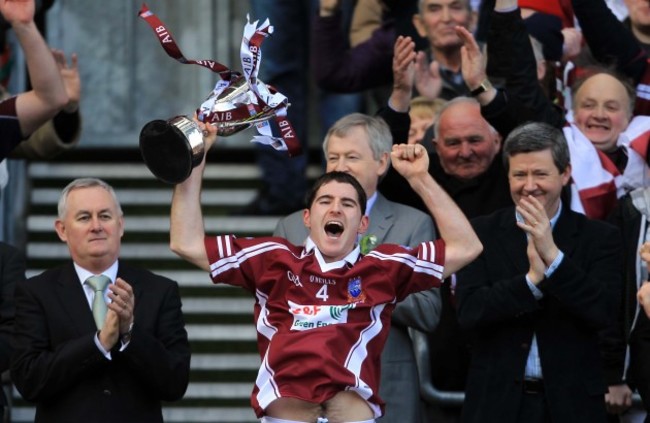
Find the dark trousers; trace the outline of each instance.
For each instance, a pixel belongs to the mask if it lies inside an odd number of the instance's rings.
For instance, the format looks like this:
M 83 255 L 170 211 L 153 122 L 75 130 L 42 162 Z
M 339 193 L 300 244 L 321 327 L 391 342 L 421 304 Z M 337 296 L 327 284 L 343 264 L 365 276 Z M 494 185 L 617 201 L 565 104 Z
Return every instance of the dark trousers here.
M 632 333 L 629 345 L 630 351 L 630 366 L 627 373 L 630 384 L 636 388 L 641 397 L 644 409 L 649 413 L 645 420 L 645 423 L 650 423 L 650 322 L 642 309 L 638 317 L 637 323 Z

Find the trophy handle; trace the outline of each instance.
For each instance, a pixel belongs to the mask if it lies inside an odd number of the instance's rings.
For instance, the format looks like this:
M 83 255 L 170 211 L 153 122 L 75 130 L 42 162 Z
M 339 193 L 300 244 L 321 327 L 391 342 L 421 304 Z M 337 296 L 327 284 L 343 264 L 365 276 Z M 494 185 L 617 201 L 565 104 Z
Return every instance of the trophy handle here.
M 188 178 L 193 168 L 200 164 L 204 157 L 205 151 L 202 132 L 196 123 L 187 117 L 181 115 L 166 120 L 154 120 L 147 123 L 141 131 L 139 145 L 144 162 L 151 172 L 160 180 L 169 184 L 178 184 Z

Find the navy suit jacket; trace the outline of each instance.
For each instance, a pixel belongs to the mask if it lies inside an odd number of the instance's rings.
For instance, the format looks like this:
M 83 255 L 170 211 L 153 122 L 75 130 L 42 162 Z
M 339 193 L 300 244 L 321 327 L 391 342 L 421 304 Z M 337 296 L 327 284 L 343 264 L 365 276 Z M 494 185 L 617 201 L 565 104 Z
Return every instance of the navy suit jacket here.
M 605 328 L 616 307 L 621 285 L 621 238 L 618 229 L 606 223 L 592 220 L 572 211 L 565 205 L 553 231 L 554 242 L 564 254 L 564 259 L 554 273 L 537 285 L 545 297 L 536 301 L 524 278 L 529 268 L 526 235 L 516 226 L 514 208 L 508 208 L 473 220 L 472 224 L 484 247 L 483 253 L 473 262 L 458 273 L 457 292 L 460 324 L 473 332 L 472 355 L 463 410 L 463 422 L 516 422 L 523 393 L 521 384 L 533 334 L 536 336 L 542 369 L 546 398 L 553 422 L 606 422 L 604 395 L 607 391 L 599 348 L 599 331 Z
M 133 287 L 135 302 L 132 338 L 125 350 L 120 352 L 120 341 L 111 352 L 112 360 L 106 359 L 94 342 L 96 328 L 89 305 L 71 261 L 63 265 L 47 271 L 16 285 L 16 317 L 11 374 L 16 387 L 25 399 L 36 403 L 36 422 L 162 422 L 161 401 L 178 400 L 184 395 L 189 379 L 190 350 L 182 313 L 178 286 L 175 282 L 147 271 L 131 267 L 119 261 L 118 275 Z

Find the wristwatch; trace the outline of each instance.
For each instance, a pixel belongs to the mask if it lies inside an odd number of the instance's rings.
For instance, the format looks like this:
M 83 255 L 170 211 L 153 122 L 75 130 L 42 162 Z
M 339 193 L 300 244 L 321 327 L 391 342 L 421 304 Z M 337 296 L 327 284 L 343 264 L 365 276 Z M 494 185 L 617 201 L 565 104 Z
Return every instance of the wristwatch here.
M 126 333 L 120 334 L 120 339 L 122 343 L 123 344 L 127 344 L 130 342 L 132 333 L 133 325 L 133 321 L 129 326 L 128 330 Z
M 473 98 L 483 93 L 488 91 L 492 86 L 491 82 L 486 77 L 481 83 L 478 87 L 472 90 L 471 90 L 470 94 Z

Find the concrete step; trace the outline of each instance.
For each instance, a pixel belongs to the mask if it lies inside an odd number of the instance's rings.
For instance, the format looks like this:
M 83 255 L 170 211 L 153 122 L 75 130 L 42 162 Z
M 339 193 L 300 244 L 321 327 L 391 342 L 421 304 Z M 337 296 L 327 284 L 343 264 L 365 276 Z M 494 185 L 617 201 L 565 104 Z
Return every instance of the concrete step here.
M 28 174 L 33 179 L 64 179 L 71 180 L 77 178 L 92 176 L 102 179 L 120 180 L 129 179 L 147 180 L 158 181 L 143 163 L 69 163 L 47 162 L 34 162 L 29 165 Z M 259 180 L 262 176 L 257 164 L 236 164 L 209 163 L 205 166 L 204 180 L 214 179 L 225 180 Z M 315 178 L 324 172 L 319 165 L 309 165 L 307 169 L 307 178 Z
M 256 423 L 260 421 L 256 418 L 251 407 L 199 407 L 195 408 L 179 407 L 163 407 L 163 418 L 166 423 Z M 22 406 L 12 407 L 11 418 L 11 423 L 29 423 L 34 422 L 35 414 L 35 408 Z
M 204 217 L 204 223 L 207 233 L 214 233 L 227 234 L 236 233 L 246 233 L 259 234 L 261 233 L 272 234 L 281 216 L 233 216 L 231 217 Z M 146 216 L 125 216 L 125 231 L 136 233 L 169 233 L 170 229 L 170 220 L 169 216 L 152 215 Z M 27 230 L 31 233 L 50 233 L 54 234 L 54 223 L 57 217 L 53 215 L 32 215 L 27 218 Z

